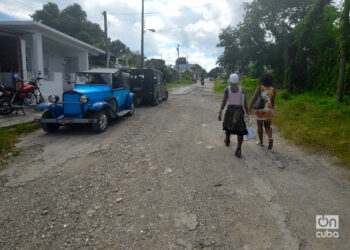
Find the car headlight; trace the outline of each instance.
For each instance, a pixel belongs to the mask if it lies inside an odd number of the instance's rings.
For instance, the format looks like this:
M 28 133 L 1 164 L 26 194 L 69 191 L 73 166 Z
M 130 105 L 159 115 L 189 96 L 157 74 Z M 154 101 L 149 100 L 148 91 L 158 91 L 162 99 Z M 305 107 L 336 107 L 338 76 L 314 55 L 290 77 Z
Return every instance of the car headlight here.
M 87 96 L 83 95 L 80 97 L 80 101 L 82 104 L 86 104 L 88 101 L 89 100 Z
M 49 102 L 53 103 L 57 103 L 59 99 L 59 97 L 55 95 L 50 95 L 48 99 L 49 101 Z

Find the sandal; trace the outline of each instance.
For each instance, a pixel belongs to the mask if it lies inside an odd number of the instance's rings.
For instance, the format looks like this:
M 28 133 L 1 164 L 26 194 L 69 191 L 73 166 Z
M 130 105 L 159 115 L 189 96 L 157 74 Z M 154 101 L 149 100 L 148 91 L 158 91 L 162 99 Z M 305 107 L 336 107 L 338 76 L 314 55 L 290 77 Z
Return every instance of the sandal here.
M 270 139 L 269 141 L 268 150 L 271 150 L 273 147 L 273 139 Z
M 261 143 L 259 142 L 261 141 L 257 141 L 256 144 L 257 145 L 260 147 L 264 147 L 265 146 Z
M 224 141 L 226 146 L 229 147 L 230 145 L 230 140 L 225 139 Z
M 237 148 L 235 154 L 235 155 L 237 158 L 241 158 L 241 148 Z

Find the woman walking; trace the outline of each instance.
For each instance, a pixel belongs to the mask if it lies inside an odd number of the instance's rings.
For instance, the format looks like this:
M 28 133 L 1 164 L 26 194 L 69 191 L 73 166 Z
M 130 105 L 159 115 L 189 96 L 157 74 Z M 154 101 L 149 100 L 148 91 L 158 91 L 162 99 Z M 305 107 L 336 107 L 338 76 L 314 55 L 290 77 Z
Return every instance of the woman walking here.
M 251 113 L 252 104 L 256 101 L 260 94 L 265 106 L 261 109 L 257 109 L 255 112 L 257 118 L 257 122 L 259 139 L 258 145 L 263 147 L 263 127 L 264 127 L 269 139 L 268 149 L 271 150 L 273 147 L 273 143 L 271 123 L 273 118 L 275 99 L 275 91 L 272 86 L 274 81 L 272 74 L 268 73 L 264 73 L 259 80 L 262 85 L 257 88 L 249 106 L 249 112 Z
M 231 74 L 229 80 L 231 84 L 230 86 L 225 88 L 224 95 L 219 113 L 218 121 L 222 121 L 222 113 L 228 100 L 228 106 L 226 110 L 223 122 L 223 129 L 226 134 L 225 144 L 228 148 L 230 145 L 230 138 L 232 134 L 237 135 L 237 140 L 238 142 L 236 151 L 235 156 L 239 158 L 241 157 L 241 149 L 243 141 L 243 136 L 248 134 L 247 128 L 244 119 L 244 111 L 245 109 L 247 112 L 247 105 L 246 98 L 242 99 L 245 97 L 245 93 L 244 89 L 240 86 L 238 86 L 239 78 L 238 74 Z M 242 100 L 244 102 L 244 110 L 243 109 L 242 104 Z

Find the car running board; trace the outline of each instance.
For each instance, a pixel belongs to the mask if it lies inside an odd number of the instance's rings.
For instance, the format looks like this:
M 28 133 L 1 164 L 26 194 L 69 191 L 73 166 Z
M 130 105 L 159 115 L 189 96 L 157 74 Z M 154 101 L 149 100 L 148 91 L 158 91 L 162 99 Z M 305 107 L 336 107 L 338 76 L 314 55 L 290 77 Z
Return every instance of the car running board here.
M 122 111 L 117 113 L 117 116 L 121 117 L 129 113 L 131 110 L 124 110 Z

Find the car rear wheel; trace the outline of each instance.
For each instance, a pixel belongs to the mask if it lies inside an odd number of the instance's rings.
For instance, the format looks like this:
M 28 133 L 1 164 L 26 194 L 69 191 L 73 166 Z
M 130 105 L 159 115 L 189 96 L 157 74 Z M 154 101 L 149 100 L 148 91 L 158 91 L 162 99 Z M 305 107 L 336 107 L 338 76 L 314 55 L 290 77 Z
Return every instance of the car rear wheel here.
M 55 123 L 41 123 L 41 127 L 45 132 L 49 133 L 53 133 L 58 131 L 60 127 L 60 125 Z M 43 113 L 42 118 L 43 119 L 47 119 L 54 118 L 49 110 L 47 110 Z
M 108 125 L 108 117 L 105 111 L 97 111 L 96 113 L 95 111 L 93 118 L 97 120 L 97 122 L 92 124 L 93 129 L 94 131 L 99 133 L 103 132 L 107 129 Z
M 129 111 L 128 116 L 132 116 L 134 114 L 135 110 L 135 103 L 134 98 L 133 100 L 130 107 L 130 113 Z
M 159 103 L 159 96 L 157 92 L 154 98 L 153 97 L 152 104 L 153 106 L 157 106 Z

